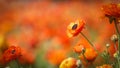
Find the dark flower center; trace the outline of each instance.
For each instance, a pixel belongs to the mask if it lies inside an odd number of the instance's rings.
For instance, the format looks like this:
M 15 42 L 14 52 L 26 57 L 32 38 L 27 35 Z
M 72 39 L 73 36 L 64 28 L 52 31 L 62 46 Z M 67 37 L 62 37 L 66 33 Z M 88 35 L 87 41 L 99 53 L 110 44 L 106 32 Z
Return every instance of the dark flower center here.
M 76 24 L 74 24 L 72 28 L 72 30 L 75 30 L 76 29 L 78 25 Z
M 15 52 L 14 48 L 11 52 L 13 55 Z

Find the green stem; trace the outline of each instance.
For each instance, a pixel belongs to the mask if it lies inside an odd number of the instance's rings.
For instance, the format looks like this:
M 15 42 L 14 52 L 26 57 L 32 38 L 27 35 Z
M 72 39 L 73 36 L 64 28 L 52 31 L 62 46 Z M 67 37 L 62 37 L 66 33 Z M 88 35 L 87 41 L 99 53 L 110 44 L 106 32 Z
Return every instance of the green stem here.
M 117 46 L 115 41 L 114 43 L 114 47 L 116 52 L 117 52 Z
M 30 63 L 28 68 L 32 68 L 32 65 Z
M 81 32 L 80 31 L 81 34 L 89 43 L 94 49 L 95 50 L 98 52 L 96 48 L 95 47 L 87 37 Z
M 18 66 L 18 68 L 20 68 L 21 67 L 18 61 L 19 60 L 15 60 Z
M 106 64 L 109 64 L 110 57 L 108 49 L 108 46 L 106 49 L 107 56 L 106 57 Z
M 86 62 L 88 63 L 88 61 L 83 52 L 82 54 Z
M 118 49 L 119 51 L 117 61 L 118 59 L 118 67 L 120 67 L 120 62 L 119 58 L 120 54 L 120 35 L 119 30 L 117 26 L 117 22 L 115 18 L 114 23 L 115 27 L 118 37 Z
M 92 63 L 94 62 L 90 62 L 91 66 L 91 68 L 95 68 L 94 64 Z
M 120 34 L 118 34 L 118 49 L 119 51 L 118 56 L 117 60 L 118 58 L 118 65 L 120 68 L 120 59 L 119 61 L 120 55 Z
M 118 67 L 119 68 L 120 66 L 119 57 L 118 59 L 117 57 Z
M 120 34 L 119 30 L 117 26 L 117 21 L 114 21 L 114 23 L 117 34 Z
M 119 30 L 117 26 L 117 21 L 116 20 L 114 21 L 115 28 L 118 36 L 118 50 L 119 50 L 119 53 L 120 53 L 120 33 L 119 33 Z M 120 55 L 120 54 L 119 55 Z

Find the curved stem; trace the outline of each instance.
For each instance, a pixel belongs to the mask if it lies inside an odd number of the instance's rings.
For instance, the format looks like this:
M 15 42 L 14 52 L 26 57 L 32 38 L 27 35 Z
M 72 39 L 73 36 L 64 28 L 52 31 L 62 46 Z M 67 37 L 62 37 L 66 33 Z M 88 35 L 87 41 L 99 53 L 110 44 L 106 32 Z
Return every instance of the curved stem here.
M 80 31 L 81 34 L 89 43 L 94 49 L 94 50 L 98 51 L 97 50 L 95 47 L 87 37 L 81 32 Z
M 117 22 L 115 21 L 114 23 L 117 34 L 120 34 L 119 31 L 118 27 L 117 26 Z
M 117 26 L 117 22 L 115 18 L 114 23 L 115 27 L 118 37 L 118 52 L 119 50 L 118 56 L 120 56 L 120 35 L 119 30 Z M 119 57 L 117 58 L 118 62 L 118 67 L 120 67 L 120 62 Z
M 119 50 L 119 53 L 120 53 L 120 33 L 119 33 L 119 30 L 117 26 L 117 21 L 116 20 L 114 21 L 115 28 L 118 36 L 118 50 Z M 120 55 L 120 54 L 119 55 Z
M 86 62 L 88 63 L 88 61 L 83 52 L 82 54 Z

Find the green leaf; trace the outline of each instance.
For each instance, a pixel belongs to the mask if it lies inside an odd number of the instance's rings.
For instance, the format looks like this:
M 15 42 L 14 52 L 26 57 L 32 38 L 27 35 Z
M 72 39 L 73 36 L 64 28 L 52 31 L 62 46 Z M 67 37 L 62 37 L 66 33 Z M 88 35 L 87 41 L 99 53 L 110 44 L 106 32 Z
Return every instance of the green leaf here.
M 44 49 L 41 48 L 40 52 L 39 50 L 38 52 L 35 60 L 34 67 L 32 68 L 57 68 L 53 65 L 52 65 L 49 63 L 48 62 L 45 57 L 45 53 L 46 53 Z

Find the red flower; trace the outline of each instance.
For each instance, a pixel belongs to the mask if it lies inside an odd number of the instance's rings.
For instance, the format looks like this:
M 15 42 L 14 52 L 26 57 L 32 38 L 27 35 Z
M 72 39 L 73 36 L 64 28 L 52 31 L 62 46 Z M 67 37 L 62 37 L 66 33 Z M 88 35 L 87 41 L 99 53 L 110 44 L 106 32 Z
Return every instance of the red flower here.
M 84 27 L 85 24 L 83 20 L 78 21 L 80 20 L 76 20 L 75 22 L 71 22 L 68 26 L 67 29 L 67 33 L 68 37 L 72 37 L 77 35 L 81 32 Z
M 0 60 L 3 64 L 5 64 L 11 61 L 20 57 L 21 55 L 21 48 L 16 46 L 10 46 L 3 54 Z
M 102 8 L 103 11 L 106 16 L 112 16 L 118 18 L 120 18 L 120 4 L 107 4 L 109 5 L 104 5 Z

